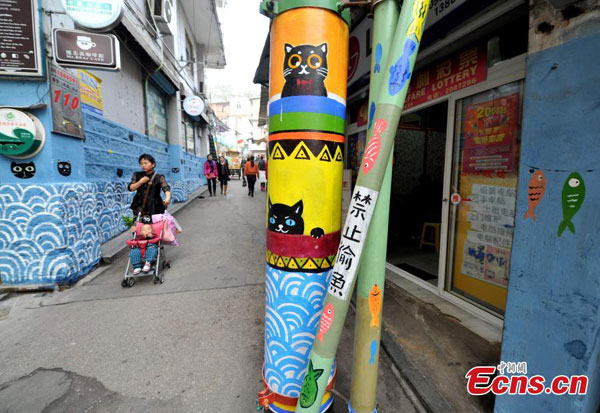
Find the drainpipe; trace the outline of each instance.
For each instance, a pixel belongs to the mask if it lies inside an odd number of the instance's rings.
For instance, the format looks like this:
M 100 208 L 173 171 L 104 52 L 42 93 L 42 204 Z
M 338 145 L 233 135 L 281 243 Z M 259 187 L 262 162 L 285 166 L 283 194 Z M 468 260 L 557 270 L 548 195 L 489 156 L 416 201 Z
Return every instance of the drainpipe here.
M 341 334 L 356 280 L 359 264 L 376 203 L 382 188 L 383 179 L 388 166 L 397 129 L 421 39 L 429 6 L 429 0 L 407 0 L 404 1 L 388 58 L 384 58 L 381 70 L 383 81 L 376 93 L 373 121 L 367 135 L 367 144 L 358 178 L 344 227 L 326 298 L 319 326 L 319 333 L 323 332 L 324 339 L 315 341 L 309 357 L 309 368 L 304 380 L 296 412 L 318 413 L 320 405 L 315 400 L 321 400 L 327 387 L 327 378 L 331 373 Z M 371 355 L 376 355 L 380 349 L 379 343 L 375 341 L 369 349 Z

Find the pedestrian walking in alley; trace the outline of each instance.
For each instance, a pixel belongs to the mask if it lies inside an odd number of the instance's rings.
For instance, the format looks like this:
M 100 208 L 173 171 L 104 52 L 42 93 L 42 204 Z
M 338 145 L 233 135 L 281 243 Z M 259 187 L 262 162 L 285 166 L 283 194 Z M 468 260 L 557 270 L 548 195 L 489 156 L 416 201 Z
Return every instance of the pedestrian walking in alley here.
M 142 154 L 139 158 L 139 163 L 143 171 L 134 173 L 128 187 L 129 191 L 137 191 L 130 207 L 133 211 L 135 217 L 141 216 L 144 217 L 164 213 L 171 200 L 171 193 L 165 177 L 155 171 L 156 162 L 152 155 L 146 154 Z M 163 200 L 160 193 L 161 189 L 165 195 L 165 199 Z
M 205 161 L 204 166 L 204 174 L 207 179 L 209 192 L 210 196 L 216 196 L 216 181 L 218 176 L 217 163 L 213 160 L 212 155 L 209 154 L 207 157 L 207 161 Z
M 260 178 L 260 174 L 258 166 L 254 161 L 254 156 L 250 156 L 248 161 L 245 166 L 245 170 L 244 172 L 248 182 L 248 187 L 249 189 L 248 196 L 254 197 L 254 188 L 256 181 Z
M 230 172 L 229 168 L 228 163 L 224 156 L 220 156 L 218 166 L 218 178 L 220 183 L 221 195 L 227 195 L 227 188 L 228 182 L 230 178 Z

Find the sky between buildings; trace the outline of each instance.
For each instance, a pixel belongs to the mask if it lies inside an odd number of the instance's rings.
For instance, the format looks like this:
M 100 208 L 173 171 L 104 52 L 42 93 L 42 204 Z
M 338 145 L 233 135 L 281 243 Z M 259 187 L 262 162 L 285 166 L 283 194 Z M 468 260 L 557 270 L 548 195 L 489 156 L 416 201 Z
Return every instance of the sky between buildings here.
M 256 96 L 260 94 L 260 86 L 253 84 L 253 79 L 266 38 L 269 28 L 270 20 L 259 13 L 260 0 L 227 0 L 227 6 L 218 9 L 218 13 L 224 38 L 225 55 L 227 64 L 225 68 L 220 70 L 210 69 L 206 71 L 207 94 L 210 101 L 226 100 L 227 96 L 234 95 L 246 95 L 250 94 Z

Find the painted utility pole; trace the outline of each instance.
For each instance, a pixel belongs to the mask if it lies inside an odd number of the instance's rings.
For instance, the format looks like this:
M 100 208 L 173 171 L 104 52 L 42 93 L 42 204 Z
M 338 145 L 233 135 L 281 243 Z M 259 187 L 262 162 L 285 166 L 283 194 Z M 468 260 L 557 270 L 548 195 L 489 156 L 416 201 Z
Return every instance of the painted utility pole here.
M 261 12 L 272 17 L 270 54 L 269 129 L 269 183 L 268 187 L 265 345 L 263 372 L 264 390 L 259 394 L 258 405 L 272 412 L 294 412 L 299 398 L 305 403 L 309 400 L 321 411 L 327 410 L 333 401 L 331 391 L 335 378 L 335 368 L 330 368 L 326 375 L 313 368 L 307 359 L 313 343 L 324 338 L 323 333 L 316 331 L 340 239 L 348 57 L 349 26 L 350 20 L 348 11 L 341 11 L 336 0 L 282 0 L 278 2 L 262 1 Z M 302 391 L 302 379 L 306 375 L 324 383 L 320 393 Z
M 319 413 L 320 407 L 316 400 L 321 400 L 327 387 L 327 378 L 331 372 L 353 289 L 359 264 L 372 216 L 379 194 L 390 156 L 422 35 L 429 6 L 429 0 L 406 0 L 403 4 L 390 52 L 385 64 L 381 68 L 385 78 L 376 95 L 376 107 L 372 125 L 368 132 L 368 142 L 344 227 L 327 294 L 319 326 L 319 332 L 325 339 L 316 341 L 309 356 L 309 369 L 312 373 L 305 376 L 296 412 Z M 381 350 L 377 341 L 370 352 L 376 354 Z M 368 365 L 361 368 L 376 368 Z M 306 394 L 312 397 L 302 397 Z
M 349 408 L 349 412 L 366 413 L 376 412 L 376 401 L 380 339 L 385 278 L 390 197 L 392 177 L 392 160 L 393 156 L 391 151 L 376 205 L 373 214 L 361 259 L 357 281 L 356 315 L 353 360 L 353 370 Z M 374 5 L 373 38 L 372 48 L 375 52 L 372 58 L 371 68 L 369 106 L 370 105 L 368 129 L 373 129 L 377 95 L 385 75 L 382 69 L 387 61 L 398 20 L 400 11 L 398 0 L 383 0 Z

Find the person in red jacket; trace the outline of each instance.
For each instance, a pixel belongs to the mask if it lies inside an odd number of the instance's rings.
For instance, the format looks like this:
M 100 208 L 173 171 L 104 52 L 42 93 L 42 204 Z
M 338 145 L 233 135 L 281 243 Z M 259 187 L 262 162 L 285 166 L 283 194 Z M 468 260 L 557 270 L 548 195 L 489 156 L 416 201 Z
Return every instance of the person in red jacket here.
M 259 167 L 258 169 L 258 164 L 254 162 L 254 156 L 251 156 L 245 166 L 244 174 L 247 178 L 249 191 L 248 196 L 254 197 L 254 187 L 257 180 L 260 176 Z

